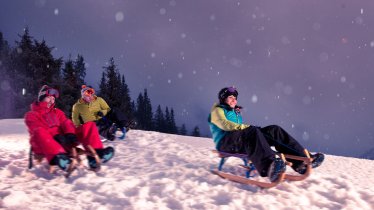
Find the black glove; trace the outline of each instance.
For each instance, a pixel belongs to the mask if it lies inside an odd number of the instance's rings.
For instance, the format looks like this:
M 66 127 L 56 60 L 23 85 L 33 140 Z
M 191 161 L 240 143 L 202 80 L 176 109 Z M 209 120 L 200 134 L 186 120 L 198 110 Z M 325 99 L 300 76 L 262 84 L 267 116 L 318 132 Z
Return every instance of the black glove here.
M 65 133 L 65 138 L 68 143 L 72 145 L 74 145 L 78 143 L 78 140 L 76 135 L 71 133 L 67 133 L 66 135 Z
M 99 111 L 98 110 L 97 114 L 99 117 L 103 117 L 104 116 L 103 112 Z

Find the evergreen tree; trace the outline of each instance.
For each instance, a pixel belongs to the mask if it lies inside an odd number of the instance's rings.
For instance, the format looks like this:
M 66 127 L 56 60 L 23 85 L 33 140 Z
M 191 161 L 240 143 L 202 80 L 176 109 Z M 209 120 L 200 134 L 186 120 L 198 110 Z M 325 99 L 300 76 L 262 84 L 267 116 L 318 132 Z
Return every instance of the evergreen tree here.
M 187 135 L 187 132 L 185 124 L 182 124 L 182 125 L 179 132 L 180 135 Z
M 131 103 L 130 92 L 127 84 L 126 84 L 124 75 L 122 75 L 121 84 L 121 94 L 122 92 L 121 99 L 122 99 L 121 108 L 124 112 L 127 117 L 131 119 L 133 118 L 133 111 Z
M 138 124 L 138 128 L 141 129 L 145 129 L 144 123 L 145 125 L 145 120 L 144 111 L 145 113 L 144 104 L 144 98 L 142 94 L 143 93 L 139 93 L 138 98 L 137 96 L 136 117 Z
M 154 120 L 154 128 L 155 130 L 160 132 L 164 132 L 166 131 L 165 126 L 165 120 L 163 112 L 160 105 L 158 105 L 158 106 L 155 113 Z
M 171 107 L 170 116 L 170 123 L 169 121 L 170 125 L 169 123 L 170 129 L 170 133 L 175 134 L 179 133 L 178 132 L 178 131 L 175 120 L 174 113 L 173 107 L 172 109 Z
M 198 126 L 195 126 L 192 133 L 192 136 L 199 137 L 200 137 L 200 130 Z
M 12 117 L 12 112 L 14 101 L 14 96 L 12 88 L 11 90 L 11 85 L 13 82 L 11 79 L 9 72 L 10 60 L 10 48 L 8 42 L 4 40 L 2 32 L 0 32 L 0 76 L 1 74 L 0 84 L 1 88 L 0 89 L 0 111 L 1 109 L 0 115 L 0 119 L 3 118 L 8 118 Z
M 108 66 L 104 67 L 104 76 L 106 77 L 105 90 L 106 91 L 100 90 L 101 95 L 107 102 L 111 107 L 115 107 L 120 108 L 121 106 L 121 82 L 117 67 L 114 62 L 114 58 L 110 58 Z
M 81 86 L 86 82 L 84 82 L 85 72 L 85 65 L 84 60 L 82 56 L 78 55 L 75 61 L 72 60 L 70 55 L 67 61 L 65 61 L 64 67 L 62 70 L 62 81 L 65 81 L 61 85 L 61 100 L 58 100 L 57 103 L 61 103 L 60 105 L 67 116 L 71 116 L 72 106 L 81 96 L 80 93 Z
M 167 106 L 166 105 L 165 112 L 165 130 L 166 128 L 165 132 L 167 133 L 171 133 L 171 125 L 170 121 L 171 123 L 171 118 L 169 110 Z
M 84 84 L 85 84 L 86 69 L 86 65 L 83 56 L 78 54 L 76 59 L 73 65 L 76 72 L 77 88 L 79 88 Z
M 11 54 L 11 68 L 10 75 L 13 81 L 11 89 L 15 92 L 15 97 L 14 110 L 16 114 L 14 117 L 22 117 L 27 110 L 28 112 L 30 103 L 35 100 L 41 86 L 45 84 L 52 86 L 57 86 L 62 62 L 62 58 L 56 59 L 52 56 L 51 52 L 53 48 L 47 46 L 45 41 L 40 42 L 36 40 L 33 41 L 26 27 L 24 34 L 21 36 L 21 41 L 16 43 L 16 47 Z
M 103 97 L 104 97 L 108 94 L 107 85 L 107 81 L 105 72 L 102 72 L 102 75 L 99 86 L 99 94 Z
M 147 89 L 145 89 L 143 94 L 140 93 L 137 99 L 137 105 L 136 114 L 138 125 L 139 128 L 145 130 L 152 130 L 153 128 L 153 121 L 152 117 L 153 117 L 151 102 L 148 96 Z
M 145 130 L 152 130 L 153 128 L 153 115 L 151 102 L 149 97 L 148 96 L 147 89 L 145 89 L 144 92 L 144 117 L 145 121 L 144 126 Z

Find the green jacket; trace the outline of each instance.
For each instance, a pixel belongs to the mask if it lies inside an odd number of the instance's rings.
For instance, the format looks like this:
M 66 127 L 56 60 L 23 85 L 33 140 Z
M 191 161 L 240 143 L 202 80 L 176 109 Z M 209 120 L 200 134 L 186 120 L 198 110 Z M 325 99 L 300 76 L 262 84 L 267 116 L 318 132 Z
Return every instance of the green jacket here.
M 104 117 L 110 110 L 110 108 L 103 98 L 99 97 L 95 95 L 94 98 L 95 98 L 92 102 L 88 103 L 83 100 L 84 99 L 80 99 L 73 105 L 72 112 L 72 120 L 75 125 L 77 127 L 87 122 L 100 120 L 102 118 L 97 114 L 99 111 L 103 113 Z
M 242 123 L 242 118 L 240 112 L 226 105 L 221 105 L 215 104 L 212 108 L 209 117 L 210 132 L 211 131 L 214 142 L 216 145 L 216 149 L 218 149 L 220 140 L 229 132 L 238 130 L 242 130 L 250 126 Z

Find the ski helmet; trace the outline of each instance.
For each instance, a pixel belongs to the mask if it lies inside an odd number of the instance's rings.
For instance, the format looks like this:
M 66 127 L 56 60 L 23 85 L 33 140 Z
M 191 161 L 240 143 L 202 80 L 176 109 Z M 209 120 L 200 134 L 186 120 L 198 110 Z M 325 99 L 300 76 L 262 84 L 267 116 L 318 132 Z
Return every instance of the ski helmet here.
M 46 85 L 43 85 L 38 94 L 38 102 L 39 102 L 43 101 L 45 97 L 50 96 L 54 96 L 56 98 L 60 97 L 59 96 L 59 91 L 56 89 L 50 87 Z
M 235 96 L 237 99 L 238 95 L 238 92 L 235 87 L 226 87 L 222 89 L 221 89 L 218 94 L 218 98 L 220 102 L 220 103 L 224 103 L 226 98 L 231 95 Z

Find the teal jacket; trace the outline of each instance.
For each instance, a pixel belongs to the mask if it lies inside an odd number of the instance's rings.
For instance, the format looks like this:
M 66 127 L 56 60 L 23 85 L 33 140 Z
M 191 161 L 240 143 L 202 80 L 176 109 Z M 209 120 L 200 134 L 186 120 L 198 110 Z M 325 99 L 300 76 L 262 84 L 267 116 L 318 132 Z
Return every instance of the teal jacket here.
M 243 124 L 242 121 L 242 117 L 239 110 L 238 109 L 234 109 L 226 105 L 219 104 L 215 104 L 212 108 L 208 120 L 213 139 L 216 146 L 216 149 L 218 149 L 220 140 L 228 133 L 232 131 L 241 130 L 245 129 L 245 128 L 249 127 L 249 125 Z

